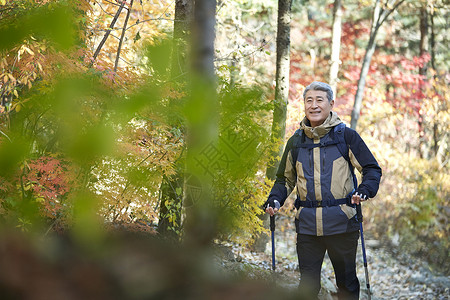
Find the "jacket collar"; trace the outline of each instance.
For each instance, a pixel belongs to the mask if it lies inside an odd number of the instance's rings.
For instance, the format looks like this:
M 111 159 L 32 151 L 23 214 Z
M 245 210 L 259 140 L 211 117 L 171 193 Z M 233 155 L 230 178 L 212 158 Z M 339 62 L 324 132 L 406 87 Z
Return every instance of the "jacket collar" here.
M 311 127 L 310 124 L 309 120 L 305 117 L 303 119 L 300 124 L 300 129 L 303 130 L 307 137 L 311 139 L 319 139 L 326 135 L 331 129 L 342 122 L 335 111 L 331 111 L 330 114 L 324 122 L 320 125 L 315 127 Z

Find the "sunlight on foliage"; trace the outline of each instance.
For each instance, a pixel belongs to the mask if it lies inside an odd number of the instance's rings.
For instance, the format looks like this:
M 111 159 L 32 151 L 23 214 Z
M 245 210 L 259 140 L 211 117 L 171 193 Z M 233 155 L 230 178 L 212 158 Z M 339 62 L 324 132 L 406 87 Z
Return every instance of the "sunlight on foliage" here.
M 186 217 L 203 191 L 214 208 L 198 220 L 213 220 L 210 230 L 216 237 L 250 245 L 258 233 L 267 232 L 259 218 L 270 185 L 265 178 L 266 165 L 278 159 L 269 155 L 286 141 L 270 141 L 271 115 L 275 73 L 276 1 L 221 1 L 217 16 L 215 59 L 217 86 L 197 84 L 190 71 L 185 71 L 186 83 L 171 77 L 171 33 L 174 21 L 174 1 L 166 1 L 124 1 L 122 16 L 113 18 L 122 6 L 110 1 L 46 1 L 18 0 L 1 2 L 0 18 L 0 218 L 2 225 L 29 232 L 66 232 L 69 228 L 80 243 L 86 244 L 103 239 L 103 228 L 125 228 L 154 233 L 157 224 L 165 217 L 178 238 L 184 238 Z M 429 53 L 419 53 L 410 20 L 399 14 L 381 33 L 369 73 L 358 130 L 383 168 L 382 183 L 377 197 L 364 205 L 368 227 L 377 237 L 389 239 L 397 235 L 414 251 L 426 253 L 429 246 L 438 264 L 448 246 L 450 129 L 448 72 L 442 47 L 444 20 L 436 17 L 436 57 Z M 296 16 L 292 23 L 291 75 L 286 137 L 292 135 L 303 115 L 302 90 L 313 80 L 327 81 L 330 51 L 330 5 L 319 11 L 319 3 L 296 3 Z M 345 3 L 345 20 L 342 25 L 341 66 L 335 109 L 348 124 L 370 24 L 368 17 L 372 5 L 366 1 Z M 177 186 L 170 186 L 170 179 L 181 176 Z M 176 199 L 162 195 L 165 187 Z M 126 25 L 124 16 L 129 10 L 130 18 Z
M 36 34 L 19 45 L 11 44 L 3 45 L 8 54 L 1 59 L 3 88 L 8 96 L 7 105 L 2 106 L 1 173 L 2 186 L 0 197 L 3 218 L 23 229 L 31 227 L 35 229 L 62 231 L 73 228 L 75 236 L 84 244 L 101 238 L 101 224 L 125 226 L 136 224 L 149 232 L 157 224 L 161 200 L 169 210 L 167 215 L 172 229 L 181 234 L 175 223 L 184 220 L 186 211 L 180 204 L 161 199 L 160 188 L 163 177 L 175 175 L 174 162 L 183 157 L 186 139 L 183 127 L 188 122 L 197 122 L 201 112 L 209 119 L 208 111 L 199 111 L 197 106 L 188 107 L 188 86 L 167 85 L 170 45 L 167 40 L 143 44 L 139 50 L 146 74 L 139 74 L 123 70 L 113 75 L 101 60 L 88 67 L 90 52 L 79 48 L 60 53 L 54 43 L 58 38 L 57 34 L 50 35 L 47 40 Z M 263 230 L 259 215 L 267 190 L 263 171 L 269 156 L 270 106 L 264 93 L 261 89 L 229 85 L 224 79 L 219 86 L 218 140 L 204 144 L 195 161 L 204 163 L 199 170 L 210 177 L 219 226 L 215 235 L 249 244 L 255 235 Z M 182 187 L 176 190 L 178 197 L 184 197 Z M 52 8 L 43 6 L 31 15 Z M 75 20 L 86 22 L 76 14 Z M 189 207 L 189 201 L 182 205 Z

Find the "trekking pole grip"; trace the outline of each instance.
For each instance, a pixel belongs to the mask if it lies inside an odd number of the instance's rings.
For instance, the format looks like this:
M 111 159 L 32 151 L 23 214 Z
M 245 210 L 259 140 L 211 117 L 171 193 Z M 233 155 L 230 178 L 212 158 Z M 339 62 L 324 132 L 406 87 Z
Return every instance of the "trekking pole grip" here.
M 364 222 L 363 221 L 363 217 L 362 213 L 361 204 L 357 204 L 356 206 L 357 218 L 360 223 Z
M 272 232 L 275 231 L 275 215 L 271 215 L 273 216 L 270 216 L 270 229 Z

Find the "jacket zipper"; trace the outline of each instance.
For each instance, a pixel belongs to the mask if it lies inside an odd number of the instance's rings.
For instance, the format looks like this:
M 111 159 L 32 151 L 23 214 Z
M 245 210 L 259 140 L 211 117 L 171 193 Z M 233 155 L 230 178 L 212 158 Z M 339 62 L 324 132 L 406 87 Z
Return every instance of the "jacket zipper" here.
M 324 147 L 323 149 L 322 164 L 322 175 L 325 171 L 325 156 L 326 152 Z
M 313 162 L 313 149 L 309 149 L 309 158 L 310 168 L 313 172 L 314 175 Z

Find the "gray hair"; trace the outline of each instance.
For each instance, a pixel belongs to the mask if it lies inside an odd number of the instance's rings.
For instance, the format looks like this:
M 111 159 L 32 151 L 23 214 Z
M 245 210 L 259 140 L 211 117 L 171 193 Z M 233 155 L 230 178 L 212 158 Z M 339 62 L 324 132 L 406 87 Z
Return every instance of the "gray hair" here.
M 317 90 L 326 92 L 327 94 L 328 101 L 331 102 L 333 99 L 333 91 L 330 85 L 329 84 L 317 81 L 314 81 L 306 87 L 303 94 L 303 98 L 305 99 L 306 93 L 310 90 Z

